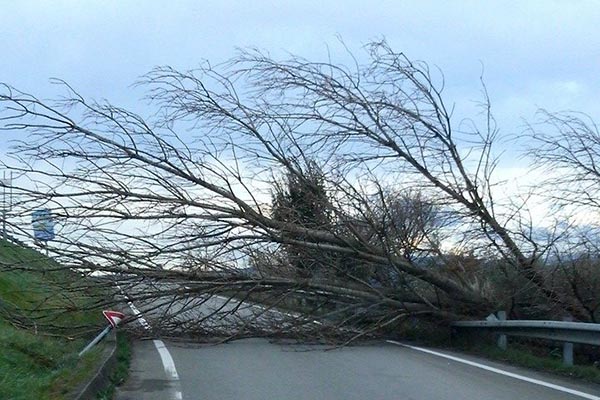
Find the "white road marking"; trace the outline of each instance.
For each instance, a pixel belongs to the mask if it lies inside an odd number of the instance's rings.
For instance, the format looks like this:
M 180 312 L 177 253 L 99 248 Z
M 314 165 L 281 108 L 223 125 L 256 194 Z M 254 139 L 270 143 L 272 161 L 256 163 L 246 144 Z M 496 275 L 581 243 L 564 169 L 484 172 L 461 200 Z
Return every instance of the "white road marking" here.
M 179 387 L 179 377 L 172 357 L 165 344 L 160 340 L 152 340 L 160 356 L 164 369 L 165 373 L 170 380 L 176 383 L 177 388 L 173 388 L 173 398 L 176 400 L 182 400 L 183 398 L 181 389 Z
M 464 359 L 427 349 L 405 344 L 391 340 L 387 340 L 386 342 L 418 351 L 430 354 L 475 367 L 506 376 L 527 382 L 550 388 L 559 391 L 567 393 L 587 399 L 592 400 L 600 400 L 600 397 L 558 385 L 536 379 L 531 378 L 489 366 Z
M 169 379 L 176 384 L 177 388 L 173 388 L 173 400 L 182 400 L 183 398 L 179 382 L 179 376 L 176 369 L 174 361 L 164 342 L 160 340 L 153 340 L 153 343 L 159 354 L 165 373 Z M 147 330 L 151 330 L 151 326 L 148 322 L 142 315 L 140 311 L 131 301 L 127 301 L 128 304 L 141 326 Z M 123 292 L 119 285 L 116 286 Z
M 128 301 L 128 304 L 131 309 L 136 317 L 138 322 L 139 322 L 141 326 L 147 330 L 151 330 L 151 326 L 150 325 L 144 317 L 142 317 L 142 313 L 137 308 L 131 301 Z
M 161 358 L 166 374 L 173 380 L 179 380 L 179 376 L 175 367 L 175 365 L 172 357 L 165 345 L 161 340 L 152 340 Z

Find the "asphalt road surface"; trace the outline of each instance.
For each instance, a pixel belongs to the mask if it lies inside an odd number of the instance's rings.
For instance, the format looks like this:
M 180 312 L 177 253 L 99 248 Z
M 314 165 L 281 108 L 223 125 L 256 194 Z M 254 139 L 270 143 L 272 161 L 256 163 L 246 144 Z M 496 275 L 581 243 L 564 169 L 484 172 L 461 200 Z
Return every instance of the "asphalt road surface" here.
M 172 400 L 185 399 L 189 400 L 318 399 L 395 399 L 418 400 L 467 399 L 519 400 L 524 399 L 563 400 L 587 399 L 600 400 L 600 386 L 573 381 L 463 355 L 385 343 L 337 348 L 276 343 L 261 339 L 246 339 L 218 345 L 169 342 L 158 340 L 139 341 L 135 344 L 130 378 L 118 393 L 117 400 Z M 142 326 L 149 331 L 158 320 L 149 317 L 140 320 Z M 216 307 L 221 300 L 215 298 L 199 307 Z M 194 318 L 202 314 L 203 310 L 190 310 L 189 317 Z M 239 318 L 250 313 L 249 308 L 240 312 Z
M 177 371 L 177 380 L 167 373 L 153 341 L 140 342 L 135 347 L 131 380 L 119 392 L 117 400 L 149 399 L 175 399 L 179 398 L 204 400 L 327 399 L 391 399 L 424 400 L 488 399 L 501 400 L 534 399 L 555 400 L 600 399 L 600 388 L 570 381 L 468 357 L 467 361 L 484 364 L 516 375 L 556 385 L 563 389 L 582 392 L 580 395 L 526 381 L 413 349 L 388 343 L 347 347 L 335 349 L 321 346 L 305 346 L 272 343 L 262 339 L 247 339 L 226 344 L 208 345 L 166 343 Z

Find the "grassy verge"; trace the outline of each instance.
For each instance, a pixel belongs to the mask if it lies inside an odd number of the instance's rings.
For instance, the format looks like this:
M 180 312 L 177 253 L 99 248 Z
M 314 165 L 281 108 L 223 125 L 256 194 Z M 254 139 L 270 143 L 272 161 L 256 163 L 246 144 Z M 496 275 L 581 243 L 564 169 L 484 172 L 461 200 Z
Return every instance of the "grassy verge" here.
M 99 308 L 99 301 L 104 295 L 102 290 L 92 285 L 83 277 L 32 249 L 22 248 L 0 240 L 0 318 L 11 321 L 21 327 L 33 330 L 38 330 L 56 334 L 61 333 L 73 336 L 83 336 L 93 333 L 99 325 L 104 323 Z
M 562 365 L 562 350 L 551 346 L 535 346 L 525 343 L 514 342 L 509 344 L 507 350 L 502 350 L 495 345 L 487 344 L 479 345 L 463 343 L 459 344 L 457 348 L 462 351 L 494 360 L 539 371 L 549 372 L 564 376 L 576 378 L 590 382 L 600 384 L 600 369 L 592 365 L 581 357 L 575 361 L 582 364 L 569 367 Z
M 77 356 L 77 352 L 82 348 L 84 340 L 69 340 L 53 337 L 38 335 L 10 326 L 4 321 L 0 321 L 0 343 L 3 350 L 0 354 L 0 399 L 62 399 L 74 386 L 92 373 L 100 353 L 100 349 L 95 349 L 80 360 Z
M 77 354 L 105 323 L 101 314 L 98 300 L 102 295 L 101 290 L 90 285 L 78 274 L 60 265 L 36 251 L 0 241 L 0 346 L 3 350 L 0 354 L 0 399 L 26 400 L 62 399 L 79 383 L 93 374 L 100 357 L 101 347 L 90 352 L 80 359 Z
M 581 348 L 575 351 L 575 365 L 571 367 L 563 366 L 562 361 L 562 347 L 553 342 L 538 340 L 529 340 L 521 338 L 509 338 L 509 344 L 506 351 L 500 349 L 492 342 L 491 337 L 487 339 L 471 335 L 452 337 L 450 327 L 442 328 L 433 321 L 415 320 L 408 320 L 396 333 L 398 339 L 414 341 L 424 345 L 454 351 L 458 351 L 488 359 L 543 372 L 547 372 L 568 377 L 575 378 L 594 383 L 600 383 L 600 368 L 595 367 L 590 359 Z
M 102 400 L 109 400 L 113 398 L 115 393 L 116 387 L 125 382 L 129 374 L 129 368 L 131 360 L 131 344 L 129 339 L 125 333 L 119 332 L 117 335 L 117 364 L 110 378 L 110 386 L 98 394 L 97 399 Z

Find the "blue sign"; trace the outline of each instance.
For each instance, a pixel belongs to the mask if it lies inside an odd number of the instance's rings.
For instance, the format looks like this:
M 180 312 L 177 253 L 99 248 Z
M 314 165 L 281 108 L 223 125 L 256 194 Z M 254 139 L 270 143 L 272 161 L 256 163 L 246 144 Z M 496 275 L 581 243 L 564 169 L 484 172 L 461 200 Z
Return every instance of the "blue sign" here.
M 49 209 L 40 209 L 32 212 L 32 223 L 34 234 L 35 240 L 46 241 L 53 240 L 55 236 L 54 231 L 54 227 L 55 223 L 51 213 Z

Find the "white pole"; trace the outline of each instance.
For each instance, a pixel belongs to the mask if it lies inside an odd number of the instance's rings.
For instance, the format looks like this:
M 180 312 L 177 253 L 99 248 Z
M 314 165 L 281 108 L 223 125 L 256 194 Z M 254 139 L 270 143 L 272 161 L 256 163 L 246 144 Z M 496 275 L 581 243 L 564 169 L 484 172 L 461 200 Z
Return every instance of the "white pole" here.
M 6 171 L 3 171 L 3 175 L 2 186 L 3 190 L 2 203 L 2 230 L 3 238 L 6 242 L 7 239 L 6 226 L 6 216 L 7 212 L 6 207 L 7 209 L 6 202 L 6 185 L 7 181 L 6 176 Z
M 9 201 L 8 199 L 9 204 L 8 209 L 9 213 L 12 212 L 13 198 L 13 184 L 14 180 L 13 175 L 13 171 L 10 171 L 9 179 L 10 184 L 9 191 Z
M 109 333 L 113 326 L 109 325 L 95 338 L 79 353 L 79 357 L 83 356 L 82 355 L 88 351 L 99 342 Z

